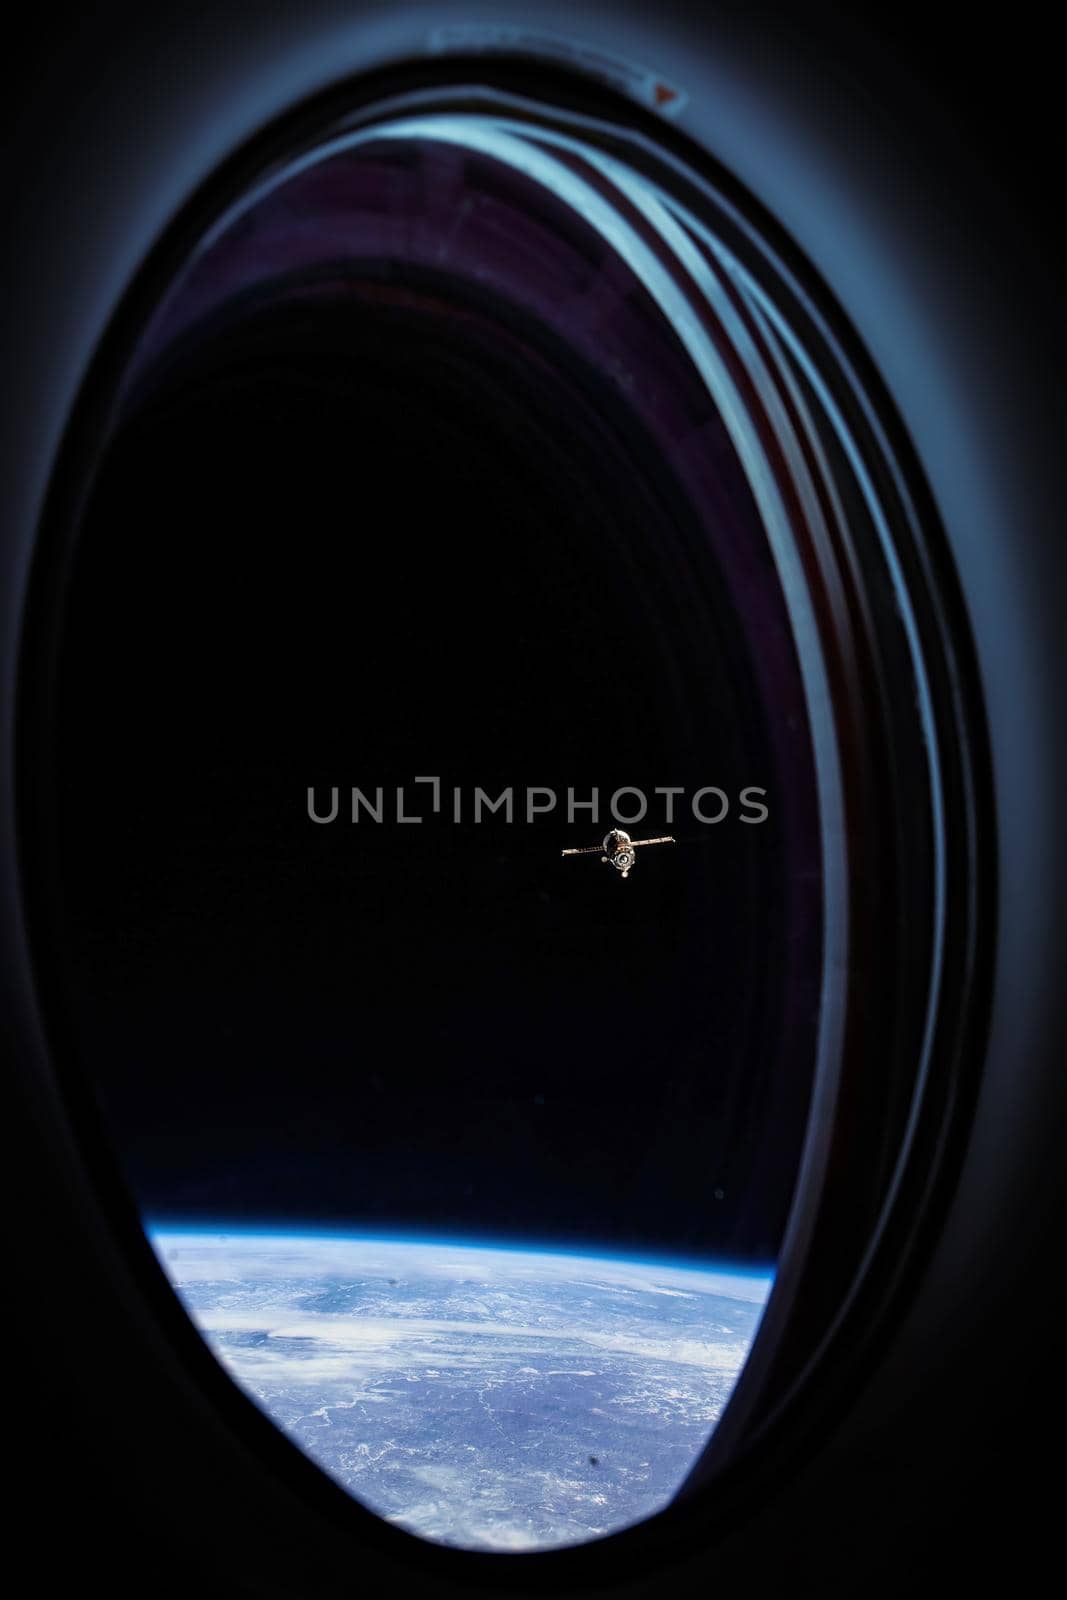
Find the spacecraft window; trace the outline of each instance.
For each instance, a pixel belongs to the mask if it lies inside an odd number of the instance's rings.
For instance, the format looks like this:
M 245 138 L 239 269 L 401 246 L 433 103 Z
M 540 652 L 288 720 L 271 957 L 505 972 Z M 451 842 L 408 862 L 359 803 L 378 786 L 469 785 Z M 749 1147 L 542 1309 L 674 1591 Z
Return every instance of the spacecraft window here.
M 706 154 L 607 91 L 524 63 L 397 68 L 314 103 L 228 164 L 162 241 L 104 342 L 57 470 L 27 633 L 25 827 L 41 980 L 56 1000 L 54 1043 L 92 1160 L 116 1175 L 115 1225 L 146 1272 L 166 1275 L 173 1337 L 238 1427 L 310 1464 L 303 1483 L 374 1537 L 439 1547 L 443 1559 L 545 1553 L 576 1560 L 608 1536 L 651 1551 L 699 1514 L 730 1514 L 740 1465 L 811 1428 L 840 1374 L 839 1338 L 879 1326 L 906 1255 L 935 1189 L 973 1005 L 980 815 L 966 641 L 918 464 L 854 335 L 791 244 Z

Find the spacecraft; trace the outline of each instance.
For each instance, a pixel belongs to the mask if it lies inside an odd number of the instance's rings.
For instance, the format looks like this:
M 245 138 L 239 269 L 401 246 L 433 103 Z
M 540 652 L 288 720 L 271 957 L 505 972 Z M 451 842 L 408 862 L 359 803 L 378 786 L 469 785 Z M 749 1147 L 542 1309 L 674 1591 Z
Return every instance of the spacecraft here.
M 663 836 L 642 840 L 632 840 L 628 833 L 619 829 L 613 829 L 605 837 L 601 846 L 593 846 L 564 849 L 560 854 L 567 856 L 586 854 L 600 854 L 603 862 L 614 866 L 625 880 L 635 863 L 634 851 L 640 847 L 676 842 L 672 836 Z

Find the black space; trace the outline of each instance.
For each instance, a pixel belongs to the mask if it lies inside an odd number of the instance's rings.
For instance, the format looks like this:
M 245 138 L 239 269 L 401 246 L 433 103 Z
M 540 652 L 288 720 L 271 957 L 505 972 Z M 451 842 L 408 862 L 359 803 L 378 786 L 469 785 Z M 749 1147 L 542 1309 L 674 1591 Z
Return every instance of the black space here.
M 774 1256 L 790 1195 L 811 1065 L 816 974 L 806 1000 L 786 991 L 783 951 L 791 935 L 788 872 L 775 822 L 746 827 L 736 798 L 747 782 L 775 787 L 745 637 L 683 503 L 606 384 L 520 322 L 454 316 L 456 285 L 368 282 L 260 308 L 188 342 L 110 451 L 84 526 L 62 660 L 60 758 L 66 911 L 63 945 L 76 1038 L 140 1202 L 149 1213 L 212 1221 L 241 1218 L 582 1242 L 760 1259 Z M 733 803 L 717 828 L 651 814 L 632 834 L 675 832 L 679 845 L 643 853 L 626 883 L 596 859 L 561 860 L 562 846 L 595 842 L 610 824 L 522 816 L 525 785 L 599 788 L 720 785 Z M 350 823 L 348 793 L 401 784 L 422 825 Z M 494 794 L 515 785 L 516 819 L 467 820 L 475 784 Z M 339 819 L 317 827 L 306 815 L 307 786 L 327 812 L 333 784 L 342 791 Z M 421 774 L 442 777 L 445 815 L 433 817 Z M 458 827 L 448 811 L 455 785 L 469 807 Z

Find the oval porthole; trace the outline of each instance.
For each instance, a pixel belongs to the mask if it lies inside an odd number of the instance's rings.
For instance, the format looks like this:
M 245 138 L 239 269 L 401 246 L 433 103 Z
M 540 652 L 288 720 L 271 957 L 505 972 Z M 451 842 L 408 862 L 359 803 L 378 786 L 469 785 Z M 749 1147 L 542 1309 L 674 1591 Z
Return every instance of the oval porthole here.
M 173 231 L 115 324 L 68 440 L 37 567 L 25 658 L 23 828 L 40 983 L 55 1001 L 54 1050 L 83 1090 L 169 1281 L 228 1374 L 305 1454 L 366 1507 L 410 1534 L 475 1551 L 558 1550 L 685 1512 L 799 1407 L 849 1317 L 875 1327 L 941 1174 L 979 957 L 975 740 L 955 593 L 911 454 L 838 314 L 770 222 L 706 161 L 579 81 L 456 64 L 370 81 L 245 155 Z

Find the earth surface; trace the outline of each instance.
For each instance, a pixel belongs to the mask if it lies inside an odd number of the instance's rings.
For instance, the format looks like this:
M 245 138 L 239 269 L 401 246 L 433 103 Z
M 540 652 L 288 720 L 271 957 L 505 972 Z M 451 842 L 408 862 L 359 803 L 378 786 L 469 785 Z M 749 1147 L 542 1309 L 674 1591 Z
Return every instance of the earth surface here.
M 518 1550 L 580 1543 L 636 1523 L 665 1507 L 687 1475 L 721 1414 L 751 1345 L 772 1281 L 769 1274 L 479 1246 L 253 1232 L 207 1233 L 155 1228 L 149 1234 L 166 1273 L 209 1346 L 240 1387 L 325 1472 L 381 1517 L 427 1539 L 472 1549 Z

